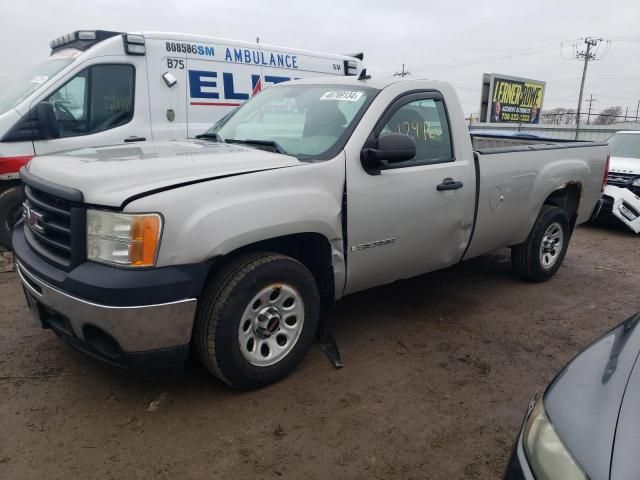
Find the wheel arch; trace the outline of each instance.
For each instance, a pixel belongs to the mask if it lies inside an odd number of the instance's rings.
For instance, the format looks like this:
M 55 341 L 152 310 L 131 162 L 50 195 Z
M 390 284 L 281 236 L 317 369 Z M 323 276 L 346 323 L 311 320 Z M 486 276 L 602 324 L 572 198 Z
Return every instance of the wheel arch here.
M 335 252 L 330 241 L 325 235 L 315 232 L 301 232 L 263 239 L 238 247 L 231 251 L 213 258 L 205 283 L 209 282 L 223 267 L 240 255 L 253 252 L 266 252 L 279 253 L 294 258 L 305 266 L 312 274 L 318 285 L 323 307 L 334 303 L 336 296 L 336 279 L 334 267 Z
M 571 230 L 574 229 L 576 222 L 580 203 L 582 196 L 582 186 L 580 182 L 576 181 L 574 182 L 568 182 L 551 192 L 546 198 L 543 203 L 543 205 L 549 205 L 561 208 L 566 212 L 569 217 Z

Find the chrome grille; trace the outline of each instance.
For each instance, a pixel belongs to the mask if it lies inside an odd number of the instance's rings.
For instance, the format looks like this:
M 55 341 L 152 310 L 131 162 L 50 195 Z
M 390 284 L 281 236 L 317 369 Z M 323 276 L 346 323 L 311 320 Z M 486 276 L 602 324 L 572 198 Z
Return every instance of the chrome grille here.
M 637 175 L 625 173 L 609 172 L 607 180 L 608 184 L 619 186 L 626 186 L 631 183 L 634 178 L 638 177 Z
M 65 268 L 71 268 L 78 261 L 78 256 L 84 251 L 79 242 L 84 239 L 74 239 L 74 231 L 82 231 L 83 227 L 84 209 L 74 206 L 68 201 L 26 185 L 25 190 L 26 199 L 23 206 L 24 226 L 25 237 L 33 249 L 41 256 L 53 263 Z

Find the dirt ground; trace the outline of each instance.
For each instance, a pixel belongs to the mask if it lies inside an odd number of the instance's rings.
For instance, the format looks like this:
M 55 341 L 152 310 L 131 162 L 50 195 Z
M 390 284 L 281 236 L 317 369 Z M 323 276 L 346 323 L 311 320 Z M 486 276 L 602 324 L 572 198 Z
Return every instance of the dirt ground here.
M 513 277 L 506 250 L 452 268 L 348 297 L 331 314 L 330 325 L 345 361 L 345 368 L 336 371 L 316 345 L 293 375 L 277 385 L 255 392 L 236 392 L 217 381 L 196 364 L 189 366 L 184 377 L 168 382 L 146 382 L 120 375 L 72 350 L 50 332 L 32 325 L 16 274 L 0 273 L 0 479 L 131 479 L 302 478 L 495 479 L 501 476 L 528 401 L 535 391 L 543 388 L 569 359 L 603 332 L 640 309 L 638 286 L 640 279 L 640 238 L 621 231 L 584 226 L 575 232 L 565 263 L 556 277 L 545 284 L 527 284 Z

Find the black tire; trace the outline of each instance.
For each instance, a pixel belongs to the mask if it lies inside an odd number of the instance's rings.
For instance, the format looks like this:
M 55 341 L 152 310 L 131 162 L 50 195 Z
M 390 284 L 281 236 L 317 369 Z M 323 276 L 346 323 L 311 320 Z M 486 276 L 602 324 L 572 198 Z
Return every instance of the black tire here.
M 260 252 L 241 256 L 229 263 L 208 283 L 200 299 L 193 332 L 193 343 L 203 364 L 217 377 L 231 386 L 241 389 L 255 389 L 277 382 L 290 374 L 301 361 L 313 342 L 319 321 L 320 301 L 318 287 L 313 276 L 306 267 L 295 259 L 276 253 Z M 256 366 L 247 359 L 240 348 L 239 331 L 245 310 L 258 292 L 280 284 L 292 286 L 299 292 L 304 308 L 304 316 L 299 335 L 288 353 L 275 364 L 267 366 Z
M 8 250 L 12 250 L 12 239 L 13 227 L 22 214 L 22 204 L 25 199 L 24 190 L 22 185 L 13 185 L 0 193 L 0 244 Z
M 525 243 L 512 247 L 511 252 L 512 265 L 515 270 L 523 279 L 534 282 L 542 282 L 551 278 L 559 269 L 564 259 L 571 236 L 571 231 L 569 219 L 567 213 L 561 208 L 549 205 L 544 205 Z M 562 231 L 562 247 L 554 251 L 555 260 L 552 265 L 544 265 L 541 252 L 545 234 L 553 224 L 558 224 Z

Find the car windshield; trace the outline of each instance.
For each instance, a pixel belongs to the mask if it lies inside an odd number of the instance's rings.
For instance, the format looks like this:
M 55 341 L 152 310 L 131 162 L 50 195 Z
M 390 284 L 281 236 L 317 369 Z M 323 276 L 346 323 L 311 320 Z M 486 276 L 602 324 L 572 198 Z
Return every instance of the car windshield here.
M 305 85 L 289 85 L 268 88 L 221 120 L 202 136 L 230 143 L 242 143 L 259 148 L 269 148 L 276 151 L 301 158 L 319 158 L 330 153 L 337 148 L 341 148 L 340 142 L 356 118 L 373 97 L 372 88 L 334 85 L 315 86 Z
M 611 155 L 617 157 L 640 158 L 640 133 L 635 134 L 633 133 L 620 133 L 612 135 L 608 141 Z
M 76 56 L 75 52 L 81 53 L 75 50 L 69 50 L 67 54 L 61 52 L 52 56 L 46 61 L 42 63 L 35 68 L 27 75 L 17 82 L 11 87 L 0 94 L 0 114 L 3 114 L 17 106 L 51 78 L 57 74 L 68 65 L 73 62 Z

